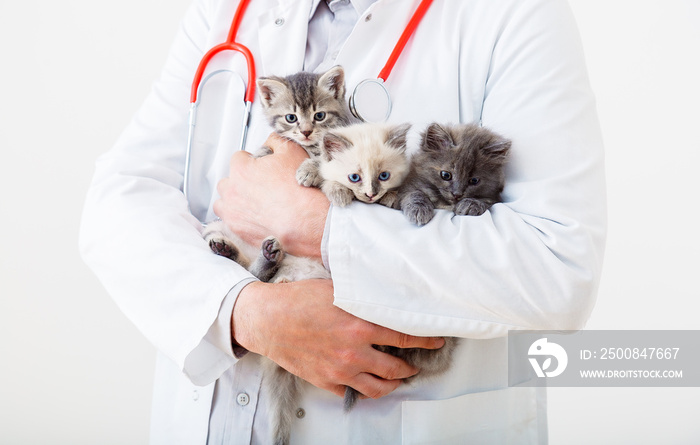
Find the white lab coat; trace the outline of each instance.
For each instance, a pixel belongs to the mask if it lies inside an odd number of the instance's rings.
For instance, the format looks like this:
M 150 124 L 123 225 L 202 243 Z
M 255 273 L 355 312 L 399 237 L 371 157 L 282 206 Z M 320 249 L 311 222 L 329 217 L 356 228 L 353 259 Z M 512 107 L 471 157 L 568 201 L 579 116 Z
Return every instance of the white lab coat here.
M 328 238 L 328 256 L 338 306 L 367 320 L 415 335 L 464 337 L 454 365 L 446 376 L 416 385 L 405 385 L 383 399 L 361 402 L 349 416 L 343 416 L 340 399 L 310 387 L 301 403 L 307 415 L 294 426 L 293 439 L 297 443 L 546 443 L 545 393 L 534 388 L 508 388 L 506 334 L 511 329 L 581 329 L 593 308 L 601 266 L 605 234 L 605 199 L 602 145 L 593 96 L 590 90 L 576 27 L 565 0 L 435 0 L 386 83 L 394 101 L 391 122 L 411 122 L 417 132 L 431 122 L 478 122 L 514 140 L 502 202 L 480 217 L 456 217 L 449 211 L 438 211 L 433 221 L 421 229 L 411 225 L 398 211 L 359 203 L 331 210 Z M 225 40 L 237 1 L 197 0 L 187 15 L 159 82 L 114 149 L 99 159 L 85 208 L 81 241 L 83 255 L 123 311 L 160 351 L 153 404 L 153 444 L 205 444 L 214 381 L 229 367 L 255 367 L 253 353 L 238 361 L 216 342 L 212 327 L 227 291 L 250 275 L 208 251 L 180 190 L 182 186 L 190 81 L 204 51 Z M 197 123 L 198 151 L 193 154 L 192 211 L 203 219 L 211 219 L 216 183 L 228 173 L 228 161 L 240 138 L 244 88 L 241 80 L 217 76 L 206 87 Z M 237 38 L 253 51 L 259 75 L 286 75 L 302 69 L 311 0 L 254 0 L 249 7 Z M 336 60 L 346 69 L 348 90 L 379 72 L 419 0 L 380 0 L 363 15 Z M 254 150 L 272 131 L 261 115 L 259 101 L 254 105 L 247 150 Z M 246 78 L 242 57 L 228 54 L 215 58 L 207 72 L 231 67 Z M 250 441 L 250 432 L 240 431 L 242 443 Z

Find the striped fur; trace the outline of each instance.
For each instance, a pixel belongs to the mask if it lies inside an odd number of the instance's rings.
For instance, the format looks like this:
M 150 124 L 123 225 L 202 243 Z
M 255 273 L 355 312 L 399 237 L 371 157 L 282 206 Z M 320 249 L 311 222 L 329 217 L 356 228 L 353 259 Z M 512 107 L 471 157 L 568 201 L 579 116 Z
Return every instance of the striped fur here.
M 345 100 L 344 72 L 341 66 L 336 66 L 321 74 L 302 72 L 285 77 L 261 77 L 257 82 L 264 112 L 270 123 L 277 133 L 296 142 L 306 149 L 310 156 L 319 155 L 319 144 L 324 130 L 335 127 L 346 125 L 349 121 Z

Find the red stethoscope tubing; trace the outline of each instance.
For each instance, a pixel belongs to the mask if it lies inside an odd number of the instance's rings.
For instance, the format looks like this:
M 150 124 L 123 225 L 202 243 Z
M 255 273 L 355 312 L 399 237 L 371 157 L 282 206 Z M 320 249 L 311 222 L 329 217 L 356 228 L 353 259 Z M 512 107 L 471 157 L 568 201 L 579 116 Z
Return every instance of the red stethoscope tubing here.
M 432 0 L 423 0 L 417 8 L 396 44 L 385 65 L 377 77 L 386 82 L 395 64 L 411 36 L 415 31 L 432 2 Z
M 235 51 L 241 53 L 246 59 L 248 79 L 244 98 L 246 107 L 244 115 L 244 122 L 240 146 L 241 150 L 245 149 L 249 117 L 251 108 L 255 95 L 255 82 L 256 78 L 254 57 L 247 47 L 235 41 L 242 19 L 251 0 L 241 0 L 235 12 L 226 42 L 215 46 L 205 53 L 196 70 L 191 88 L 190 103 L 189 129 L 186 152 L 183 186 L 183 191 L 189 208 L 189 187 L 190 165 L 194 135 L 195 119 L 199 92 L 204 73 L 208 64 L 214 56 L 224 51 Z M 425 14 L 433 0 L 422 0 L 403 32 L 378 77 L 382 82 L 386 81 L 404 48 Z M 389 113 L 391 108 L 391 102 L 386 89 L 382 86 L 387 97 Z M 354 105 L 351 106 L 355 115 Z
M 255 65 L 253 56 L 250 50 L 245 46 L 235 41 L 236 36 L 246 9 L 251 0 L 242 0 L 239 4 L 233 18 L 232 22 L 226 42 L 220 44 L 213 47 L 204 55 L 197 68 L 191 88 L 190 103 L 196 103 L 198 98 L 198 92 L 201 80 L 204 74 L 205 69 L 212 58 L 217 54 L 224 51 L 235 51 L 240 53 L 245 56 L 248 74 L 248 80 L 244 100 L 251 103 L 254 101 L 255 93 Z
M 191 90 L 190 103 L 196 103 L 198 96 L 199 86 L 205 70 L 211 59 L 218 53 L 230 50 L 239 52 L 245 57 L 248 71 L 248 82 L 246 88 L 245 101 L 253 103 L 255 94 L 255 65 L 253 55 L 247 47 L 234 41 L 250 0 L 242 0 L 239 4 L 233 18 L 227 41 L 212 48 L 204 55 L 196 71 Z M 422 0 L 403 32 L 383 68 L 377 77 L 386 82 L 395 64 L 410 38 L 415 31 L 433 0 Z
M 246 142 L 250 111 L 255 95 L 255 67 L 253 55 L 247 47 L 234 41 L 246 9 L 251 0 L 242 0 L 239 4 L 234 15 L 226 42 L 215 46 L 205 53 L 196 70 L 191 89 L 190 99 L 189 126 L 183 180 L 183 192 L 190 211 L 190 167 L 196 118 L 198 95 L 204 73 L 209 62 L 216 55 L 224 51 L 235 51 L 240 53 L 245 57 L 248 74 L 248 80 L 244 97 L 245 107 L 243 129 L 241 135 L 240 149 L 244 150 Z

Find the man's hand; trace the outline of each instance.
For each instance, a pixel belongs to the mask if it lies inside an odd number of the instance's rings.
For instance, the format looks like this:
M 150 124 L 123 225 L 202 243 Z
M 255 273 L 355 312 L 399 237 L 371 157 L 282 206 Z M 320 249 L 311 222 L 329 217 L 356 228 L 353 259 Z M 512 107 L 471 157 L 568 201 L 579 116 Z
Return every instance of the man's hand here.
M 295 173 L 300 164 L 307 158 L 306 152 L 298 145 L 273 134 L 265 144 L 273 150 L 274 154 L 256 158 L 245 152 L 236 152 L 231 160 L 229 177 L 219 182 L 217 190 L 222 198 L 214 203 L 214 211 L 234 232 L 251 245 L 260 245 L 265 238 L 272 235 L 278 238 L 286 251 L 292 255 L 321 258 L 321 240 L 330 203 L 319 189 L 303 187 L 296 183 Z
M 338 308 L 333 305 L 333 289 L 331 280 L 307 280 L 292 283 L 276 284 L 254 282 L 245 287 L 238 297 L 232 316 L 232 331 L 235 341 L 248 350 L 268 357 L 287 370 L 318 387 L 332 392 L 342 397 L 347 385 L 368 397 L 378 398 L 388 394 L 398 387 L 403 379 L 414 375 L 417 371 L 402 360 L 374 349 L 371 345 L 386 345 L 400 347 L 415 347 L 431 349 L 442 347 L 445 339 L 413 337 L 362 320 Z

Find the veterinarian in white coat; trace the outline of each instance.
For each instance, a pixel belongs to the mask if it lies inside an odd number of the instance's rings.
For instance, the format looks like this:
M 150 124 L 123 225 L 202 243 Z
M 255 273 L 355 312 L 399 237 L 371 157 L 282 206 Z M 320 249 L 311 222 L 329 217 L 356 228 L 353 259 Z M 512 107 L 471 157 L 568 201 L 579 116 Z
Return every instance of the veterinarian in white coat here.
M 292 443 L 405 443 L 547 443 L 545 393 L 537 388 L 508 388 L 506 334 L 511 329 L 582 329 L 593 307 L 600 274 L 605 234 L 605 201 L 602 142 L 575 23 L 565 0 L 435 0 L 386 83 L 394 102 L 390 122 L 411 122 L 417 132 L 431 122 L 478 122 L 514 140 L 503 201 L 481 217 L 456 217 L 449 211 L 438 211 L 433 221 L 421 229 L 411 225 L 399 211 L 358 203 L 330 210 L 322 246 L 333 277 L 335 305 L 363 319 L 415 336 L 455 336 L 464 338 L 450 372 L 438 379 L 400 387 L 383 398 L 360 401 L 351 414 L 343 415 L 341 398 L 308 385 L 292 433 Z M 226 259 L 213 255 L 200 237 L 201 224 L 190 214 L 182 192 L 189 90 L 194 70 L 205 50 L 225 40 L 237 1 L 196 0 L 184 21 L 161 78 L 118 144 L 99 160 L 86 204 L 81 235 L 82 254 L 126 315 L 159 350 L 153 407 L 152 444 L 248 443 L 264 443 L 267 436 L 266 400 L 255 354 L 234 356 L 228 323 L 237 292 L 253 280 L 246 271 Z M 217 183 L 229 173 L 229 160 L 240 138 L 246 70 L 241 56 L 230 54 L 215 58 L 208 70 L 235 69 L 242 77 L 222 75 L 208 83 L 198 118 L 197 143 L 193 154 L 192 211 L 203 220 L 212 219 Z M 304 68 L 308 25 L 319 0 L 254 0 L 246 13 L 237 38 L 254 52 L 258 75 L 289 75 Z M 376 77 L 419 1 L 415 0 L 352 1 L 359 20 L 332 62 L 345 68 L 348 91 L 364 79 Z M 253 108 L 247 150 L 254 151 L 271 132 L 257 102 Z

